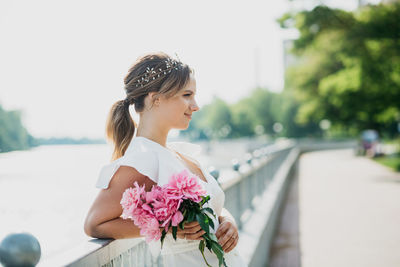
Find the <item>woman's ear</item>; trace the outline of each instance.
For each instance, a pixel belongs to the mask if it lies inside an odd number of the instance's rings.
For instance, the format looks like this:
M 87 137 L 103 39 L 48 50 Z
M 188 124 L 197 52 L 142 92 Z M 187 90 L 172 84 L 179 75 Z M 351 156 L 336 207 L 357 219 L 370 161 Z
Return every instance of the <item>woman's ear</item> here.
M 149 94 L 148 92 L 149 99 L 153 101 L 156 96 L 156 92 L 150 92 Z
M 158 93 L 156 92 L 150 92 L 148 95 L 148 99 L 150 103 L 151 107 L 152 106 L 154 102 L 154 105 L 158 106 L 160 101 L 160 97 Z

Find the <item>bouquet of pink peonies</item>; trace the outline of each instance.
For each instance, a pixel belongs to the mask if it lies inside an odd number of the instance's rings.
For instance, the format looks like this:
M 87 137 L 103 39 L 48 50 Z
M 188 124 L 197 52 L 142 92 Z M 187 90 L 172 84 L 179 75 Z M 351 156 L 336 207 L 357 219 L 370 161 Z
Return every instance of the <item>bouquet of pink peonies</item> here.
M 201 237 L 205 238 L 199 242 L 199 249 L 207 265 L 210 266 L 207 261 L 204 255 L 204 251 L 205 247 L 216 254 L 219 261 L 219 266 L 226 265 L 224 257 L 224 252 L 215 235 L 211 233 L 209 227 L 214 228 L 214 224 L 209 214 L 215 217 L 213 209 L 202 206 L 211 199 L 202 188 L 198 181 L 198 177 L 190 174 L 187 170 L 183 170 L 182 172 L 175 174 L 170 178 L 169 183 L 162 186 L 153 186 L 150 192 L 146 192 L 143 185 L 141 188 L 135 181 L 133 188 L 129 188 L 125 190 L 120 203 L 123 209 L 122 218 L 128 218 L 133 220 L 135 225 L 140 228 L 140 234 L 146 237 L 146 243 L 155 240 L 161 240 L 161 246 L 170 227 L 172 227 L 172 235 L 176 241 L 178 225 L 182 230 L 186 222 L 198 221 L 200 226 L 206 233 Z

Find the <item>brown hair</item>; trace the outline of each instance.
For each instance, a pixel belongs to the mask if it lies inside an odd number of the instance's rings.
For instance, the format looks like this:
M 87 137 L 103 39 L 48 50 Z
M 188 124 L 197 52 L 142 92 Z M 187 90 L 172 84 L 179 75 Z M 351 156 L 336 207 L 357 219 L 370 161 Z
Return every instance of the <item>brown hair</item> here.
M 179 68 L 175 68 L 171 71 L 157 77 L 149 82 L 139 86 L 138 81 L 146 74 L 146 70 L 153 69 L 158 70 L 160 69 L 165 70 L 168 66 L 167 61 L 173 59 L 163 52 L 149 54 L 139 57 L 129 70 L 124 79 L 126 99 L 115 102 L 112 106 L 109 113 L 106 124 L 106 137 L 114 143 L 114 150 L 112 156 L 112 161 L 124 155 L 126 150 L 130 143 L 137 125 L 133 120 L 129 111 L 129 105 L 134 104 L 135 112 L 139 113 L 143 111 L 145 106 L 144 99 L 151 92 L 157 92 L 157 95 L 164 95 L 167 99 L 173 96 L 186 86 L 190 78 L 190 74 L 194 72 L 189 66 L 180 62 Z

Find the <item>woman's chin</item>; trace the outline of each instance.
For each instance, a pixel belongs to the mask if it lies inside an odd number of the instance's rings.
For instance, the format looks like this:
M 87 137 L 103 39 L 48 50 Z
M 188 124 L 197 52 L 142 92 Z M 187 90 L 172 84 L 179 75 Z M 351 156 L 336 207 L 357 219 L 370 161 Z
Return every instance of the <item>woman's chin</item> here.
M 180 125 L 174 128 L 180 130 L 185 130 L 189 128 L 189 123 L 185 123 L 187 124 Z

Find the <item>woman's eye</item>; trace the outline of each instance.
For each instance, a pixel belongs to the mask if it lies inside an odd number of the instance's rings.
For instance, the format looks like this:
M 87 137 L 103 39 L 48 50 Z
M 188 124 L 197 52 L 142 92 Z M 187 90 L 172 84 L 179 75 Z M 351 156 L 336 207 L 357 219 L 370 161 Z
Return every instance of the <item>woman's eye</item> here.
M 192 94 L 186 94 L 183 96 L 190 96 Z

